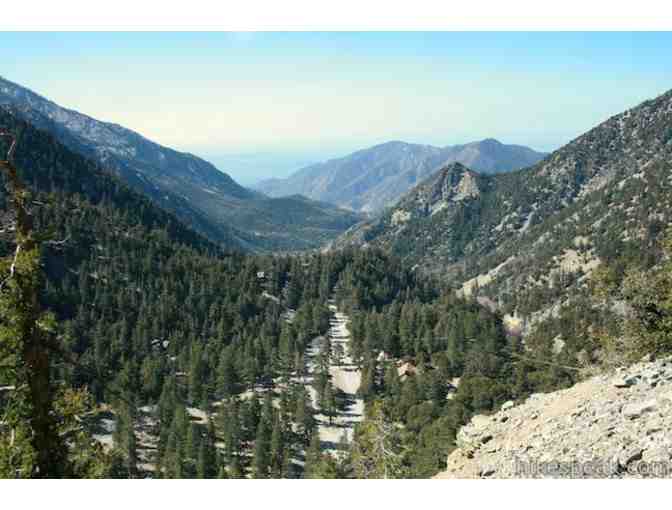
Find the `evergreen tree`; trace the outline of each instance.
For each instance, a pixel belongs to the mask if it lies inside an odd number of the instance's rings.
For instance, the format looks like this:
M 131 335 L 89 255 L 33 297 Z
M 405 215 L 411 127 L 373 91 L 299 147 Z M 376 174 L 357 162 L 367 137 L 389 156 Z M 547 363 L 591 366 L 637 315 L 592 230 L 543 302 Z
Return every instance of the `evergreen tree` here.
M 267 478 L 270 461 L 270 447 L 268 426 L 266 422 L 262 420 L 259 424 L 254 446 L 253 469 L 254 478 Z
M 214 478 L 218 474 L 217 465 L 217 452 L 215 444 L 215 431 L 213 422 L 210 420 L 207 425 L 206 432 L 200 443 L 199 447 L 197 471 L 197 478 Z
M 43 281 L 40 244 L 33 229 L 33 217 L 28 209 L 31 199 L 21 180 L 13 163 L 14 137 L 3 132 L 3 136 L 9 136 L 12 141 L 5 160 L 0 161 L 0 168 L 4 173 L 15 219 L 14 253 L 0 262 L 0 362 L 12 370 L 6 381 L 14 388 L 9 397 L 11 402 L 3 414 L 4 426 L 13 432 L 0 436 L 0 477 L 58 477 L 67 473 L 65 446 L 59 437 L 55 417 L 53 385 L 50 376 L 50 354 L 57 349 L 53 336 L 56 318 L 42 310 L 40 297 Z
M 386 417 L 381 404 L 377 402 L 372 405 L 365 421 L 358 427 L 353 446 L 353 453 L 352 457 L 354 472 L 357 477 L 366 479 L 375 478 L 401 478 L 405 475 L 403 442 L 399 432 L 393 423 Z
M 316 431 L 311 437 L 309 446 L 306 455 L 304 469 L 304 478 L 319 478 L 319 476 L 322 460 L 322 455 L 321 444 L 319 435 Z
M 279 416 L 276 414 L 273 424 L 270 447 L 270 472 L 271 478 L 282 478 L 286 468 L 285 463 L 287 460 L 286 454 L 287 455 L 285 443 L 285 436 Z
M 297 425 L 297 431 L 304 445 L 308 445 L 310 438 L 315 430 L 316 426 L 313 409 L 310 403 L 310 398 L 304 387 L 297 387 L 296 402 L 295 407 L 294 420 Z

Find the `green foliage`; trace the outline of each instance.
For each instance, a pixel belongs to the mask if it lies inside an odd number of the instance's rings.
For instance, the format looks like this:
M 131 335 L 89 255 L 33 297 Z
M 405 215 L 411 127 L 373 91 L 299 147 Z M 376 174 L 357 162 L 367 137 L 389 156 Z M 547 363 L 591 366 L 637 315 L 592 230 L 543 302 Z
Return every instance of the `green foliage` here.
M 39 229 L 67 242 L 44 249 L 40 303 L 52 312 L 39 320 L 44 331 L 62 339 L 64 352 L 77 358 L 75 363 L 52 363 L 52 370 L 65 387 L 77 392 L 89 387 L 92 401 L 86 405 L 111 404 L 118 423 L 114 449 L 98 462 L 98 451 L 87 450 L 86 426 L 69 454 L 83 476 L 145 476 L 140 460 L 144 432 L 158 437 L 155 476 L 171 478 L 254 477 L 427 477 L 441 470 L 459 427 L 475 413 L 489 412 L 506 400 L 571 383 L 573 376 L 565 370 L 533 363 L 536 359 L 568 363 L 589 344 L 571 325 L 594 320 L 581 306 L 550 322 L 548 328 L 526 340 L 525 353 L 519 338 L 505 335 L 500 316 L 471 301 L 457 298 L 454 292 L 378 248 L 270 257 L 226 254 L 84 159 L 69 153 L 48 137 L 25 126 L 32 143 L 21 157 L 38 203 L 34 218 Z M 344 443 L 338 456 L 323 454 L 310 398 L 301 381 L 306 371 L 304 353 L 314 338 L 329 330 L 329 298 L 351 315 L 349 353 L 363 371 L 362 395 L 366 401 L 367 417 L 355 435 L 351 453 Z M 330 381 L 327 366 L 344 355 L 324 342 L 315 384 L 322 413 L 333 417 L 343 402 Z M 486 202 L 457 214 L 464 231 L 449 233 L 456 251 L 469 254 L 472 222 L 496 221 L 489 211 L 498 206 L 493 195 L 484 194 Z M 35 462 L 29 433 L 14 434 L 15 444 L 25 444 L 10 461 L 15 471 Z M 554 355 L 551 346 L 559 331 L 566 340 L 566 352 Z M 150 409 L 150 431 L 141 415 L 140 409 Z M 1 245 L 4 255 L 13 255 L 12 245 Z M 510 191 L 526 201 L 525 190 Z M 189 416 L 194 413 L 206 415 L 205 422 Z M 303 474 L 297 461 L 306 456 Z M 515 357 L 524 353 L 532 362 Z
M 404 462 L 403 458 L 405 453 L 400 431 L 394 423 L 387 417 L 381 403 L 375 403 L 367 409 L 367 417 L 357 428 L 353 447 L 352 460 L 355 477 L 366 479 L 379 478 L 387 479 L 392 478 L 403 478 L 405 474 Z
M 95 476 L 100 473 L 100 463 L 91 447 L 85 432 L 73 424 L 74 417 L 87 406 L 82 393 L 64 392 L 57 401 L 51 376 L 51 355 L 62 349 L 55 337 L 57 325 L 54 315 L 44 310 L 41 301 L 43 278 L 40 242 L 37 238 L 30 209 L 31 198 L 12 161 L 0 161 L 15 223 L 14 228 L 13 253 L 0 261 L 0 365 L 3 369 L 2 379 L 7 395 L 0 403 L 3 419 L 0 425 L 0 478 L 47 478 L 84 475 Z M 76 445 L 72 454 L 68 453 L 67 443 Z
M 672 231 L 663 244 L 665 260 L 660 264 L 648 270 L 631 267 L 627 269 L 621 278 L 612 268 L 605 268 L 596 276 L 593 292 L 596 303 L 604 307 L 612 305 L 614 301 L 624 302 L 627 308 L 624 315 L 616 320 L 619 326 L 613 331 L 597 330 L 595 336 L 603 352 L 601 357 L 605 363 L 612 365 L 626 364 L 637 360 L 646 355 L 660 356 L 672 352 L 672 258 Z

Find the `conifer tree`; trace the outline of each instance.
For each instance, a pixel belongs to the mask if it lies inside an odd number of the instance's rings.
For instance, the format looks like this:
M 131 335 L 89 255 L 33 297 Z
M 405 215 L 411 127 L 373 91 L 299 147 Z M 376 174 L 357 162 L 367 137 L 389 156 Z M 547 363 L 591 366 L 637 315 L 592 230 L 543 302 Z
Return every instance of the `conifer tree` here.
M 58 349 L 54 340 L 55 319 L 52 314 L 44 312 L 40 303 L 40 292 L 43 284 L 40 243 L 33 228 L 33 218 L 28 208 L 32 198 L 19 177 L 13 162 L 13 155 L 16 145 L 13 135 L 1 134 L 12 139 L 5 159 L 0 160 L 0 169 L 4 172 L 13 209 L 15 227 L 14 254 L 0 261 L 0 361 L 7 371 L 6 380 L 13 389 L 3 419 L 6 428 L 12 432 L 0 436 L 0 477 L 59 477 L 66 474 L 66 449 L 58 434 L 54 410 L 54 393 L 50 373 L 50 354 Z
M 211 419 L 209 421 L 205 433 L 201 441 L 199 448 L 197 471 L 197 478 L 214 478 L 217 474 L 217 452 L 215 442 L 216 442 L 214 425 Z
M 315 420 L 313 414 L 313 410 L 310 404 L 310 398 L 305 388 L 299 386 L 297 391 L 294 418 L 295 422 L 297 425 L 297 431 L 304 445 L 308 445 L 310 437 L 312 436 L 315 429 Z
M 270 459 L 270 447 L 268 425 L 263 419 L 259 424 L 255 441 L 253 463 L 253 472 L 254 478 L 267 478 Z
M 337 413 L 338 409 L 336 395 L 336 390 L 330 382 L 326 385 L 320 401 L 320 407 L 323 414 L 327 415 L 329 419 L 329 423 L 332 424 L 333 420 Z
M 286 456 L 287 452 L 285 450 L 285 436 L 279 416 L 276 414 L 273 424 L 273 428 L 271 436 L 270 451 L 270 468 L 271 478 L 282 478 L 285 466 Z
M 316 431 L 311 437 L 309 446 L 306 452 L 304 471 L 304 478 L 318 478 L 320 467 L 322 460 L 321 442 L 320 441 L 319 435 Z
M 358 478 L 402 478 L 405 474 L 403 441 L 397 428 L 385 415 L 381 402 L 375 402 L 370 407 L 366 420 L 361 423 L 357 430 L 353 446 L 352 462 L 355 473 Z

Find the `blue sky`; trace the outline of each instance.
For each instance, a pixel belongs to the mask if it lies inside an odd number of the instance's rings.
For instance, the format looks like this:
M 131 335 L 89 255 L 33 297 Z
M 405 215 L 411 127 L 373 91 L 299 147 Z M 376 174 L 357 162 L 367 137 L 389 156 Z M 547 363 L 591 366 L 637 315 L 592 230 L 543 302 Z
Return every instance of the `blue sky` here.
M 327 33 L 1 33 L 0 50 L 3 76 L 30 88 L 60 104 L 133 129 L 160 143 L 204 156 L 245 183 L 272 175 L 282 176 L 304 164 L 394 139 L 439 145 L 457 144 L 489 137 L 548 151 L 557 148 L 611 115 L 672 88 L 671 33 L 436 33 L 407 32 Z

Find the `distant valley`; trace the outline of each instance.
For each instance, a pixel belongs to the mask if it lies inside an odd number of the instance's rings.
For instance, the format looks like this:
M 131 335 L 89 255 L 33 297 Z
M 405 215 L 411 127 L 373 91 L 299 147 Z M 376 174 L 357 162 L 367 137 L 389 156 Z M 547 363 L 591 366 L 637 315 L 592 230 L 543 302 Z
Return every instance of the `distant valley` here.
M 0 106 L 38 128 L 49 132 L 70 149 L 92 160 L 156 202 L 164 209 L 174 214 L 186 224 L 228 249 L 239 251 L 291 251 L 318 247 L 361 219 L 357 214 L 325 203 L 320 203 L 300 197 L 287 197 L 277 200 L 245 188 L 210 163 L 194 155 L 176 151 L 153 142 L 133 131 L 118 125 L 99 121 L 81 113 L 64 108 L 19 85 L 0 78 Z

